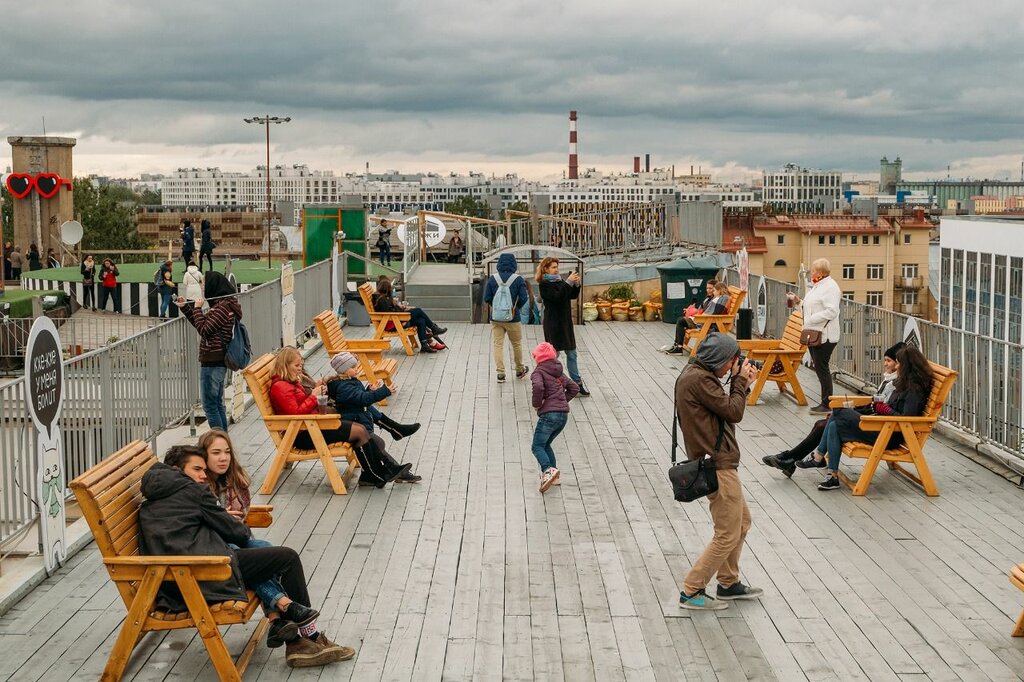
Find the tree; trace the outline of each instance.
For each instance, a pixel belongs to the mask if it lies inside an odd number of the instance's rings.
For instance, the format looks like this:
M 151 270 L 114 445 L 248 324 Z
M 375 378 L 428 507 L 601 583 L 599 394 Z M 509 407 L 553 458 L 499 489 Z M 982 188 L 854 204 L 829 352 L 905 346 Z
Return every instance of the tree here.
M 4 237 L 4 241 L 13 241 L 13 209 L 12 196 L 5 185 L 0 188 L 0 224 Z
M 485 218 L 489 217 L 490 210 L 485 201 L 476 199 L 470 195 L 465 195 L 445 205 L 445 212 L 456 215 Z
M 82 245 L 83 251 L 91 251 L 133 249 L 144 249 L 150 245 L 137 234 L 135 216 L 139 198 L 128 188 L 108 185 L 100 188 L 95 187 L 88 178 L 76 178 L 74 186 L 74 215 L 83 224 L 84 234 Z
M 161 191 L 155 191 L 148 189 L 144 189 L 139 196 L 139 202 L 141 205 L 152 206 L 159 206 L 162 202 L 162 195 Z
M 529 213 L 529 206 L 527 202 L 521 200 L 517 200 L 508 206 L 506 210 L 511 211 L 516 211 L 524 213 Z

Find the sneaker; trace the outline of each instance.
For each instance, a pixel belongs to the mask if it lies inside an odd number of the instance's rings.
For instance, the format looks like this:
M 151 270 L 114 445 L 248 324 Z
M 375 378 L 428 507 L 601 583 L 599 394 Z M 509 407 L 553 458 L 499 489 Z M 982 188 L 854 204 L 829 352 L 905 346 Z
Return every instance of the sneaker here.
M 421 342 L 420 345 L 421 346 L 420 351 L 422 353 L 434 353 L 438 352 L 436 348 L 433 347 L 431 343 L 427 342 Z
M 581 379 L 576 382 L 579 387 L 579 396 L 590 396 L 591 392 L 587 388 L 584 383 L 582 379 Z
M 340 645 L 331 641 L 322 631 L 313 642 L 320 646 L 326 653 L 330 655 L 330 660 L 327 662 L 335 662 L 348 660 L 354 657 L 356 651 L 351 647 Z
M 417 483 L 421 481 L 422 477 L 411 472 L 412 471 L 407 471 L 399 476 L 395 481 L 397 483 Z
M 526 366 L 522 366 L 516 370 L 516 378 L 521 379 L 525 377 L 529 372 L 529 368 Z
M 325 665 L 334 661 L 335 654 L 313 641 L 304 637 L 300 637 L 286 644 L 286 662 L 288 666 L 293 668 L 306 667 L 317 667 Z
M 686 595 L 685 592 L 680 592 L 679 606 L 684 609 L 712 611 L 725 609 L 729 607 L 728 601 L 720 601 L 713 598 L 706 594 L 705 590 L 703 588 L 693 595 Z
M 541 474 L 539 489 L 541 493 L 546 492 L 553 484 L 559 473 L 557 469 L 553 467 L 550 467 Z
M 670 355 L 683 355 L 684 351 L 683 347 L 673 343 L 673 345 L 663 352 Z
M 506 379 L 506 375 L 503 373 L 498 373 L 497 376 L 497 383 L 504 383 Z
M 745 585 L 741 582 L 738 582 L 728 588 L 718 585 L 716 593 L 716 597 L 720 600 L 750 600 L 759 598 L 763 593 L 763 589 Z
M 270 622 L 268 630 L 266 643 L 268 648 L 278 648 L 299 637 L 299 626 L 294 622 L 286 620 L 282 618 L 278 618 Z
M 816 468 L 823 468 L 828 465 L 823 457 L 821 460 L 815 460 L 813 453 L 802 460 L 795 463 L 795 466 L 803 469 Z
M 784 452 L 776 455 L 769 455 L 762 458 L 762 462 L 766 465 L 782 470 L 787 478 L 791 478 L 796 469 L 796 463 L 785 457 L 788 453 Z
M 438 351 L 447 349 L 446 345 L 435 337 L 430 343 L 430 345 L 434 350 Z
M 826 404 L 820 404 L 810 409 L 809 413 L 812 415 L 829 415 L 833 409 Z
M 285 611 L 281 613 L 281 617 L 296 624 L 301 628 L 315 621 L 320 614 L 318 610 L 303 605 L 293 601 L 289 605 Z
M 838 476 L 833 475 L 828 477 L 828 478 L 817 486 L 819 490 L 830 490 L 837 489 L 841 487 L 841 483 Z

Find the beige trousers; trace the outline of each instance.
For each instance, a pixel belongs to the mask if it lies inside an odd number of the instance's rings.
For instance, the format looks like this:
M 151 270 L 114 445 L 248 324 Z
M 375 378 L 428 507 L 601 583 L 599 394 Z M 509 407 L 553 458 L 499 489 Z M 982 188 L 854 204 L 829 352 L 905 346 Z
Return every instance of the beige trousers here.
M 713 538 L 684 580 L 683 587 L 685 593 L 691 595 L 705 587 L 716 572 L 719 585 L 729 587 L 739 581 L 739 560 L 746 535 L 751 525 L 751 518 L 736 468 L 717 470 L 719 490 L 708 497 L 714 528 Z
M 506 335 L 511 343 L 516 369 L 524 368 L 522 348 L 522 325 L 518 321 L 512 322 L 503 322 L 491 321 L 493 351 L 497 373 L 505 374 L 504 355 L 504 343 Z

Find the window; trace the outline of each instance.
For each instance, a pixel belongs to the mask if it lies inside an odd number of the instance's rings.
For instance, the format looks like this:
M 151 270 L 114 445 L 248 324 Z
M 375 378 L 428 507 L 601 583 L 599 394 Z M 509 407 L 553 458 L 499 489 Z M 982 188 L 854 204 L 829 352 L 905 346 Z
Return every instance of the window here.
M 867 235 L 863 235 L 861 239 L 861 243 L 866 246 L 869 242 L 869 236 Z
M 879 280 L 884 278 L 884 265 L 880 264 L 869 264 L 867 267 L 867 278 L 871 280 Z
M 868 320 L 866 323 L 867 333 L 874 335 L 881 334 L 882 328 L 880 320 Z
M 903 243 L 905 244 L 909 244 L 913 243 L 911 238 L 913 236 L 909 233 L 904 233 L 903 238 Z
M 840 238 L 840 245 L 847 245 L 848 239 L 847 235 L 841 235 Z
M 855 265 L 851 264 L 844 264 L 842 267 L 842 275 L 844 279 L 855 279 Z
M 848 362 L 852 362 L 854 359 L 854 349 L 851 345 L 847 345 L 842 347 L 842 357 L 843 361 Z
M 902 303 L 905 305 L 916 305 L 918 301 L 918 291 L 914 290 L 909 291 L 904 291 L 902 295 Z
M 852 319 L 842 320 L 842 334 L 854 334 L 854 322 Z
M 842 294 L 843 299 L 849 301 L 854 302 L 855 300 L 855 296 L 854 292 L 843 292 L 843 296 Z
M 824 245 L 825 243 L 825 237 L 822 235 L 821 234 L 818 238 L 818 244 L 820 245 Z
M 831 245 L 835 245 L 836 243 L 836 239 L 835 235 L 829 235 L 828 239 L 828 243 Z
M 880 243 L 880 236 L 875 235 L 874 237 L 873 235 L 873 244 L 875 245 L 879 245 Z
M 777 267 L 786 267 L 786 263 L 784 260 L 780 259 L 775 261 L 774 266 Z
M 866 293 L 866 299 L 865 301 L 867 305 L 879 306 L 883 306 L 883 300 L 884 292 L 880 291 L 870 291 Z
M 918 263 L 903 263 L 902 266 L 902 276 L 905 278 L 914 278 L 918 276 Z
M 868 352 L 869 361 L 876 362 L 880 362 L 882 359 L 882 348 L 879 346 L 872 346 L 868 348 Z

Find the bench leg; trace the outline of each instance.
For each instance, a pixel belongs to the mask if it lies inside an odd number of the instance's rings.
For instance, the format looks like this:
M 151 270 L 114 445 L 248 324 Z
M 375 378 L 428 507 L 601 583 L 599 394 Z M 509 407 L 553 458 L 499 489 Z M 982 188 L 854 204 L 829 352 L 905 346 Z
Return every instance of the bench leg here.
M 408 334 L 403 331 L 399 331 L 399 337 L 405 350 L 406 355 L 410 356 L 414 355 L 414 350 Z
M 807 405 L 807 400 L 803 391 L 796 373 L 795 364 L 787 360 L 784 363 L 789 385 L 792 387 L 793 394 L 798 405 L 803 406 Z
M 107 662 L 101 678 L 105 682 L 121 681 L 131 655 L 143 632 L 142 628 L 149 613 L 153 606 L 157 592 L 162 583 L 166 568 L 165 566 L 152 566 L 147 568 L 145 575 L 140 582 L 135 596 Z
M 243 676 L 254 652 L 257 646 L 264 636 L 269 627 L 270 622 L 266 617 L 262 617 L 242 652 L 239 656 L 235 663 L 239 676 Z
M 220 680 L 232 682 L 241 682 L 241 676 L 224 642 L 221 634 L 196 580 L 189 568 L 177 567 L 172 570 L 183 598 Z
M 768 369 L 772 366 L 766 361 L 764 366 L 761 371 L 759 371 L 755 382 L 748 397 L 747 402 L 748 405 L 756 405 L 760 395 L 766 383 L 768 376 Z
M 296 422 L 289 425 L 281 439 L 264 481 L 260 488 L 260 494 L 269 495 L 273 494 L 277 482 L 288 463 L 288 454 L 291 450 L 293 446 L 295 438 L 299 430 L 300 423 Z
M 1024 611 L 1023 609 L 1020 615 L 1017 620 L 1015 628 L 1012 633 L 1012 637 L 1024 637 Z
M 335 462 L 330 453 L 328 444 L 326 442 L 318 425 L 314 422 L 308 425 L 307 429 L 319 455 L 319 459 L 324 469 L 334 493 L 340 495 L 347 495 L 347 489 Z

